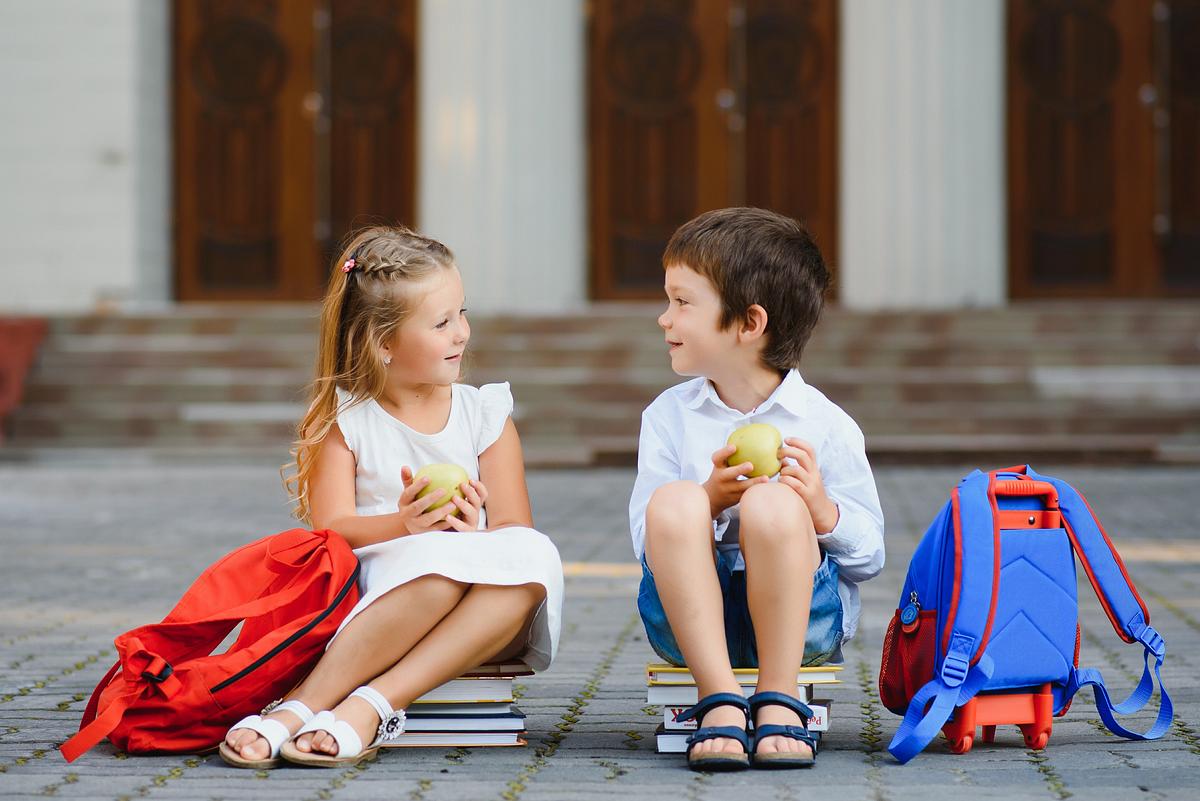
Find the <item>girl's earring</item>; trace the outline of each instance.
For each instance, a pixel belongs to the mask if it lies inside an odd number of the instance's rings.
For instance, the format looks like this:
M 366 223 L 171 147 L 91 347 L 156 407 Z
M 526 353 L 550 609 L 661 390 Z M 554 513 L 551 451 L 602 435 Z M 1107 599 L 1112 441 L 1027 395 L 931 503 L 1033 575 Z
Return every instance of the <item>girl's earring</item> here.
M 383 362 L 386 366 L 390 365 L 392 358 L 390 355 L 388 355 L 384 357 Z

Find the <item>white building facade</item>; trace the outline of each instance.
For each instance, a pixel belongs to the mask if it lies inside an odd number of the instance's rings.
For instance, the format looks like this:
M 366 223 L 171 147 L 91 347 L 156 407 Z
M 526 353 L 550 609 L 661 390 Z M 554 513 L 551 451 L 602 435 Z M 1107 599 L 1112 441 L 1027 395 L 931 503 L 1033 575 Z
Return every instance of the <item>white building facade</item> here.
M 170 304 L 173 300 L 170 5 L 160 0 L 11 0 L 0 7 L 0 79 L 8 118 L 0 129 L 0 230 L 0 311 L 41 313 Z M 1007 302 L 1004 0 L 841 0 L 838 32 L 838 303 L 860 309 L 989 306 Z M 416 221 L 421 230 L 450 244 L 464 269 L 475 311 L 555 313 L 588 305 L 587 10 L 585 0 L 421 0 L 419 7 Z

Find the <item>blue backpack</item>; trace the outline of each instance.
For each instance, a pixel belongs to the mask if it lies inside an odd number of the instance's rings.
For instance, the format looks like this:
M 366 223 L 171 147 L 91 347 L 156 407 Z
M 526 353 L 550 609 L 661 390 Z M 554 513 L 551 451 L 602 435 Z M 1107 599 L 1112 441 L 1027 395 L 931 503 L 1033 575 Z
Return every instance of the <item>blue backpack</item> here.
M 1064 714 L 1078 689 L 1091 685 L 1100 717 L 1113 733 L 1132 739 L 1156 739 L 1166 732 L 1173 718 L 1173 706 L 1160 678 L 1166 643 L 1149 623 L 1149 612 L 1131 582 L 1121 559 L 1082 495 L 1062 480 L 1039 475 L 1026 465 L 987 473 L 975 471 L 962 480 L 921 541 L 912 558 L 897 610 L 885 637 L 879 687 L 882 704 L 904 717 L 888 749 L 903 764 L 922 751 L 942 729 L 954 753 L 965 753 L 972 745 L 977 724 L 983 727 L 983 741 L 992 742 L 996 725 L 1018 724 L 1029 748 L 1042 749 L 1049 739 L 1052 717 Z M 1112 704 L 1099 670 L 1078 668 L 1079 638 L 1075 559 L 1077 554 L 1117 634 L 1126 642 L 1145 647 L 1145 669 L 1139 685 L 1124 702 Z M 1139 734 L 1122 727 L 1114 717 L 1142 710 L 1153 694 L 1150 659 L 1160 688 L 1160 713 L 1148 732 Z

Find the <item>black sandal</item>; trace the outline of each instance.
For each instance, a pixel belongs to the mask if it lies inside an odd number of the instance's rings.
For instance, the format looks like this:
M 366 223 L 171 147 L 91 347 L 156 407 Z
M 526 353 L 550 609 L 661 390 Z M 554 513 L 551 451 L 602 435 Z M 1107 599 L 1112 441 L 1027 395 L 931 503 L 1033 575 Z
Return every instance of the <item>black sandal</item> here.
M 710 726 L 697 729 L 687 740 L 687 755 L 688 767 L 694 771 L 734 771 L 747 769 L 750 764 L 750 743 L 746 729 L 733 726 Z M 748 728 L 751 716 L 750 706 L 743 695 L 731 693 L 715 693 L 700 700 L 696 705 L 681 713 L 676 719 L 681 721 L 702 719 L 710 710 L 720 706 L 734 706 L 744 712 Z M 728 738 L 740 742 L 744 750 L 743 754 L 723 753 L 709 754 L 692 759 L 692 746 L 703 741 L 717 738 Z
M 774 724 L 755 725 L 755 746 L 752 756 L 753 767 L 761 769 L 786 769 L 805 768 L 814 766 L 817 747 L 817 740 L 806 726 L 812 715 L 812 710 L 795 698 L 780 692 L 760 692 L 749 697 L 748 702 L 752 716 L 756 717 L 758 709 L 767 705 L 777 705 L 785 707 L 797 713 L 801 720 L 801 726 Z M 807 744 L 812 752 L 808 755 L 776 752 L 761 755 L 757 753 L 757 745 L 760 740 L 771 736 L 784 736 Z

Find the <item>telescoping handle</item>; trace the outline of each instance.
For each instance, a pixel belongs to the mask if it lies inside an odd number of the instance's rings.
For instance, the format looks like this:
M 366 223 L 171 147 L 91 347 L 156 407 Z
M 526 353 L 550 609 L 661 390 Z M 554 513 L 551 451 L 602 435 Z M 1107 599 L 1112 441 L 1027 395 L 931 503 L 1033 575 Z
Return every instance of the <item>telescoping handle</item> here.
M 999 479 L 993 484 L 996 498 L 1009 497 L 1042 498 L 1042 510 L 1023 509 L 998 509 L 998 523 L 1001 529 L 1056 529 L 1061 527 L 1061 514 L 1059 508 L 1059 496 L 1056 487 L 1049 482 L 1022 477 L 1014 479 Z
M 1047 508 L 1058 508 L 1058 491 L 1053 485 L 1047 482 L 1034 480 L 998 480 L 995 484 L 995 493 L 997 497 L 1003 496 L 1014 497 L 1045 497 Z

